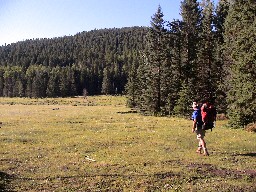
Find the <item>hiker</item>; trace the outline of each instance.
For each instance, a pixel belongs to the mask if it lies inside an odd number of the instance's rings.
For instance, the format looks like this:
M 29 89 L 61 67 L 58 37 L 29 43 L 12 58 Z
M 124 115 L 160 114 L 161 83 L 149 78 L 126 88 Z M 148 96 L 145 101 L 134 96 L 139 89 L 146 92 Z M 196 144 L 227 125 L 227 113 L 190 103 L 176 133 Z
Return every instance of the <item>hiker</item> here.
M 192 130 L 193 134 L 195 132 L 199 141 L 198 147 L 196 151 L 197 153 L 201 154 L 203 148 L 203 151 L 204 155 L 208 156 L 209 154 L 206 147 L 206 143 L 204 139 L 206 131 L 202 129 L 203 122 L 202 120 L 201 111 L 197 103 L 195 102 L 194 101 L 192 107 L 194 111 L 193 111 L 192 115 L 193 125 Z

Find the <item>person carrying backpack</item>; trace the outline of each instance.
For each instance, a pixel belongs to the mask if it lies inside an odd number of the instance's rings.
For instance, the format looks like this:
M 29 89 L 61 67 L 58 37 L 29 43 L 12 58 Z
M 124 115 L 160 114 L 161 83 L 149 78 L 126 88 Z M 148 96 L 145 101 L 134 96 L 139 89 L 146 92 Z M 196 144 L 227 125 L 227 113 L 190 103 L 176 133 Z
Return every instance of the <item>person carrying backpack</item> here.
M 193 111 L 192 115 L 193 125 L 192 130 L 193 134 L 195 132 L 199 141 L 198 147 L 196 151 L 197 153 L 201 154 L 202 148 L 203 150 L 204 155 L 209 156 L 209 155 L 208 151 L 206 147 L 206 143 L 204 139 L 206 130 L 202 129 L 203 123 L 202 119 L 201 112 L 200 108 L 196 102 L 193 102 L 193 103 L 192 107 L 194 111 Z

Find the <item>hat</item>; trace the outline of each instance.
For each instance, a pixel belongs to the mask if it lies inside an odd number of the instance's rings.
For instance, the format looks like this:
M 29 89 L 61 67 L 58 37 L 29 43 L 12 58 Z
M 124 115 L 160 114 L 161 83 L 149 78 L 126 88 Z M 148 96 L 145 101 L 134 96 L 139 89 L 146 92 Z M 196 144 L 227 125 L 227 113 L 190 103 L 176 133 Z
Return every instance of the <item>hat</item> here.
M 193 102 L 192 107 L 193 108 L 197 108 L 198 106 L 197 102 Z

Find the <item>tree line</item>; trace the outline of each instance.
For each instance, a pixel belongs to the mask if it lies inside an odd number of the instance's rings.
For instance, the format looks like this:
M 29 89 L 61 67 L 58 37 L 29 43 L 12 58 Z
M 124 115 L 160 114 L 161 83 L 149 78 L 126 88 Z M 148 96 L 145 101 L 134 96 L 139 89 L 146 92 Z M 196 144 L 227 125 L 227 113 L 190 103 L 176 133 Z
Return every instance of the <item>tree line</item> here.
M 145 37 L 149 28 L 143 27 L 124 27 L 126 28 L 101 29 L 78 33 L 73 36 L 67 36 L 49 39 L 32 39 L 19 42 L 0 47 L 0 96 L 9 97 L 62 97 L 78 95 L 82 95 L 85 89 L 89 95 L 108 94 L 123 94 L 125 85 L 127 83 L 127 79 L 129 68 L 133 63 L 139 63 L 139 54 L 144 48 Z
M 195 101 L 202 102 L 205 98 L 214 101 L 219 113 L 225 113 L 229 116 L 231 126 L 240 127 L 256 121 L 256 80 L 255 73 L 256 45 L 255 41 L 256 33 L 255 13 L 256 7 L 254 0 L 219 0 L 216 6 L 209 0 L 181 0 L 181 20 L 166 21 L 160 5 L 150 21 L 151 27 L 134 27 L 92 30 L 88 32 L 82 32 L 75 35 L 49 39 L 32 39 L 0 47 L 0 96 L 17 97 L 62 97 L 80 95 L 86 91 L 89 95 L 106 94 L 126 94 L 128 98 L 128 105 L 141 111 L 155 115 L 178 115 L 185 116 L 191 113 L 191 103 Z
M 193 101 L 202 102 L 206 99 L 216 104 L 219 113 L 227 113 L 230 120 L 229 125 L 235 127 L 241 127 L 256 121 L 256 67 L 255 63 L 256 57 L 256 21 L 255 17 L 256 7 L 256 2 L 252 0 L 219 0 L 216 8 L 211 0 L 203 0 L 199 2 L 196 0 L 183 0 L 181 3 L 181 12 L 182 20 L 174 20 L 170 22 L 164 20 L 161 6 L 159 6 L 156 12 L 151 18 L 151 26 L 146 38 L 146 46 L 142 56 L 143 62 L 138 65 L 134 64 L 131 69 L 127 85 L 128 99 L 129 106 L 138 108 L 142 111 L 155 115 L 179 115 L 186 116 L 191 114 L 191 104 Z

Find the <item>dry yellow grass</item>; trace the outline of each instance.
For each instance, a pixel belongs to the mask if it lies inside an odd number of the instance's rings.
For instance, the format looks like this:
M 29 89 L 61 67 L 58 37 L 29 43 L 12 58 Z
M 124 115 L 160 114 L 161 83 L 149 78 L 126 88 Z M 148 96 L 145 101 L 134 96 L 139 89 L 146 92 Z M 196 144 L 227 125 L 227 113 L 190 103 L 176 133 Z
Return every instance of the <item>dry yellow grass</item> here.
M 197 143 L 195 135 L 191 133 L 191 121 L 179 118 L 143 116 L 137 113 L 132 113 L 131 109 L 125 107 L 125 97 L 99 96 L 97 97 L 89 97 L 87 101 L 82 98 L 34 99 L 15 98 L 0 98 L 0 120 L 3 124 L 0 130 L 0 167 L 0 186 L 2 190 L 25 191 L 195 191 L 203 188 L 206 191 L 240 191 L 244 189 L 248 191 L 255 191 L 256 163 L 255 164 L 256 135 L 242 130 L 235 130 L 224 128 L 226 121 L 218 121 L 216 129 L 208 133 L 206 138 L 210 154 L 207 158 L 195 153 Z

